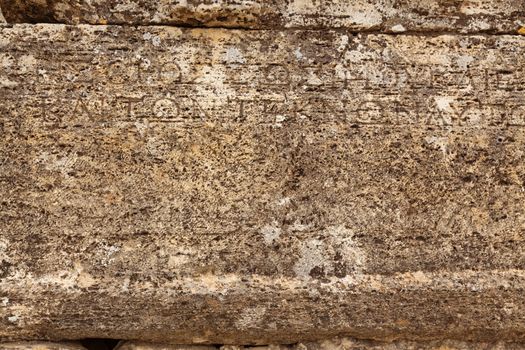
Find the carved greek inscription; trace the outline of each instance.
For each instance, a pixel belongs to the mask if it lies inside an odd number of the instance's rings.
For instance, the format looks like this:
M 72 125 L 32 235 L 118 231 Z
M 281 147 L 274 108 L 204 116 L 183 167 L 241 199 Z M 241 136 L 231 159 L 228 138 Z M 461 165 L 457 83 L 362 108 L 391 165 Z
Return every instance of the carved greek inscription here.
M 158 79 L 166 84 L 176 83 L 180 83 L 181 81 L 182 74 L 180 66 L 174 62 L 167 62 L 160 65 L 158 69 Z
M 449 96 L 431 96 L 414 100 L 380 96 L 372 96 L 360 99 L 343 99 L 339 100 L 322 96 L 304 95 L 299 98 L 288 98 L 284 96 L 277 98 L 261 98 L 227 97 L 223 99 L 219 94 L 212 98 L 186 95 L 174 95 L 160 96 L 156 95 L 128 96 L 103 96 L 83 94 L 60 98 L 48 98 L 39 102 L 34 111 L 45 123 L 58 124 L 68 121 L 69 126 L 78 123 L 91 122 L 132 121 L 140 119 L 147 119 L 153 122 L 180 123 L 209 121 L 213 120 L 231 123 L 249 123 L 260 124 L 273 123 L 278 120 L 324 123 L 343 123 L 369 125 L 424 125 L 442 127 L 525 127 L 525 101 L 518 96 L 496 104 L 484 104 L 479 100 L 458 101 Z
M 523 69 L 516 64 L 501 62 L 492 67 L 481 69 L 470 62 L 447 68 L 438 65 L 366 60 L 361 65 L 341 60 L 326 64 L 298 62 L 254 64 L 212 64 L 206 60 L 199 66 L 181 65 L 176 57 L 170 59 L 132 55 L 125 51 L 115 50 L 114 56 L 102 58 L 89 54 L 38 64 L 43 58 L 37 56 L 18 60 L 33 66 L 37 86 L 42 92 L 32 106 L 21 106 L 34 110 L 47 123 L 69 123 L 128 121 L 147 119 L 153 122 L 176 123 L 200 122 L 210 120 L 239 123 L 269 124 L 277 120 L 358 124 L 367 125 L 426 125 L 440 127 L 525 127 L 525 100 L 521 93 L 524 80 Z M 7 77 L 11 91 L 23 82 L 29 71 L 20 68 L 19 74 Z M 113 87 L 120 89 L 128 85 L 130 93 L 114 96 Z M 49 94 L 56 84 L 62 86 L 65 91 Z
M 180 107 L 178 103 L 174 99 L 170 98 L 162 98 L 156 100 L 153 105 L 153 115 L 160 120 L 171 120 L 176 121 L 180 114 Z
M 272 85 L 280 85 L 285 86 L 290 84 L 290 71 L 286 66 L 277 64 L 271 64 L 263 68 L 264 75 L 264 79 L 263 84 Z

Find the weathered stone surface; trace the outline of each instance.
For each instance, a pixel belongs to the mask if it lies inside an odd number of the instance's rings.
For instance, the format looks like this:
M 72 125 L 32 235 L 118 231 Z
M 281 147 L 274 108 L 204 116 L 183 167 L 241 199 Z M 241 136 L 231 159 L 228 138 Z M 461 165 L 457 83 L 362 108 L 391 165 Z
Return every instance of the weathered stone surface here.
M 525 345 L 517 343 L 493 342 L 489 343 L 469 342 L 447 340 L 443 341 L 410 342 L 408 341 L 384 342 L 370 341 L 346 338 L 325 340 L 308 343 L 300 343 L 292 345 L 273 345 L 249 347 L 229 345 L 220 347 L 220 350 L 520 350 L 525 349 Z M 131 341 L 120 344 L 115 350 L 180 350 L 182 346 L 186 350 L 190 350 L 194 347 L 188 346 L 157 344 Z M 210 350 L 218 349 L 210 346 Z
M 17 342 L 15 343 L 0 343 L 0 350 L 87 350 L 79 344 L 69 342 L 63 343 L 38 342 Z
M 250 347 L 233 345 L 219 346 L 174 345 L 133 341 L 123 341 L 116 346 L 114 350 L 417 350 L 510 350 L 520 350 L 525 349 L 525 345 L 517 343 L 494 342 L 488 343 L 454 341 L 450 340 L 440 341 L 414 342 L 405 341 L 387 342 L 382 342 L 361 340 L 346 338 L 339 339 L 321 340 L 320 341 L 308 343 L 301 343 L 290 345 L 270 345 Z M 86 350 L 81 346 L 64 343 L 47 343 L 28 342 L 24 343 L 0 343 L 0 350 Z
M 525 349 L 525 345 L 514 343 L 507 343 L 495 341 L 488 343 L 476 343 L 460 341 L 453 341 L 449 340 L 441 341 L 412 342 L 404 341 L 399 341 L 388 343 L 343 338 L 341 339 L 324 340 L 318 342 L 299 344 L 293 346 L 293 350 L 482 350 L 518 350 Z M 268 350 L 272 350 L 270 346 Z
M 168 0 L 116 0 L 112 1 L 100 0 L 0 0 L 0 4 L 5 10 L 6 19 L 11 22 L 57 22 L 73 24 L 83 23 L 98 24 L 171 24 L 193 26 L 215 26 L 274 29 L 279 28 L 347 28 L 355 30 L 381 30 L 391 32 L 417 31 L 476 32 L 497 32 L 514 33 L 525 24 L 525 0 L 433 0 L 417 1 L 395 0 L 331 0 L 327 1 L 305 0 L 221 0 L 217 1 L 201 0 Z
M 102 337 L 185 343 L 252 344 L 287 343 L 344 335 L 377 339 L 408 338 L 412 339 L 523 340 L 525 332 L 525 255 L 523 236 L 525 228 L 524 38 L 517 36 L 434 36 L 352 35 L 343 31 L 285 31 L 187 30 L 165 27 L 18 25 L 0 28 L 0 303 L 0 339 L 65 339 Z

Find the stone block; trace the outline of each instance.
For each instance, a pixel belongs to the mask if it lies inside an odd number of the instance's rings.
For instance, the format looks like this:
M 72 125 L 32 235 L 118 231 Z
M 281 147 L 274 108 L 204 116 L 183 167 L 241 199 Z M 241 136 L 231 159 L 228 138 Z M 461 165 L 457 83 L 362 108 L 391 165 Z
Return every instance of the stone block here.
M 183 29 L 166 26 L 107 26 L 45 24 L 0 26 L 0 332 L 1 340 L 107 338 L 195 344 L 251 344 L 292 343 L 342 336 L 388 340 L 396 339 L 525 340 L 525 242 L 525 170 L 524 37 L 503 35 L 415 35 L 353 34 L 347 31 Z

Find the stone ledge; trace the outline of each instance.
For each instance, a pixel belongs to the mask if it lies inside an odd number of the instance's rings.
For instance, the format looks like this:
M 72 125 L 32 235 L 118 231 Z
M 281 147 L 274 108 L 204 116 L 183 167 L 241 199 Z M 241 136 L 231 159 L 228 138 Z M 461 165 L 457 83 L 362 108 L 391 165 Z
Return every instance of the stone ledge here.
M 319 1 L 309 0 L 252 0 L 188 1 L 148 0 L 138 2 L 134 0 L 119 0 L 110 2 L 103 0 L 49 0 L 44 2 L 37 0 L 0 0 L 0 4 L 8 21 L 14 23 L 55 22 L 73 24 L 85 23 L 90 24 L 174 25 L 200 27 L 222 27 L 256 29 L 311 28 L 344 28 L 356 31 L 378 31 L 394 33 L 412 32 L 489 33 L 517 33 L 524 24 L 525 6 L 524 1 L 506 0 L 450 1 L 445 3 L 439 0 L 413 1 L 385 0 L 379 4 L 372 0 L 360 0 L 356 1 L 340 0 Z

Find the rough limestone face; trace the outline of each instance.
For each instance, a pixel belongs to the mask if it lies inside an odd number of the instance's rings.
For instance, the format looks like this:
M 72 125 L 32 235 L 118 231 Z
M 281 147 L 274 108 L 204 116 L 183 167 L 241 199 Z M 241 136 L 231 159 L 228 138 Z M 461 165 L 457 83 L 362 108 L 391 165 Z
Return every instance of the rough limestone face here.
M 370 339 L 524 340 L 525 330 L 525 242 L 525 112 L 524 95 L 525 39 L 518 36 L 469 36 L 356 35 L 343 31 L 249 31 L 161 27 L 19 25 L 0 27 L 0 340 L 107 338 L 183 343 L 238 344 L 290 343 L 346 335 Z
M 0 0 L 0 5 L 4 8 L 6 17 L 9 22 L 57 22 L 73 24 L 83 23 L 98 24 L 164 24 L 194 26 L 215 26 L 253 28 L 346 28 L 354 30 L 378 30 L 396 33 L 408 31 L 451 32 L 471 33 L 475 32 L 514 33 L 525 24 L 525 0 L 432 0 L 418 1 L 396 0 L 330 0 L 326 1 L 308 0 L 174 0 L 46 0 Z

